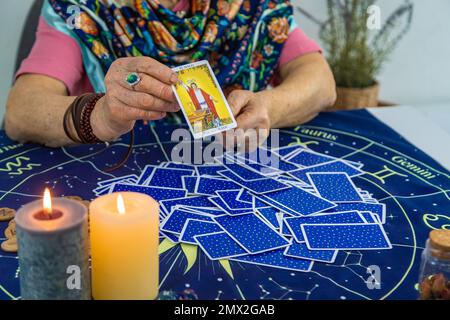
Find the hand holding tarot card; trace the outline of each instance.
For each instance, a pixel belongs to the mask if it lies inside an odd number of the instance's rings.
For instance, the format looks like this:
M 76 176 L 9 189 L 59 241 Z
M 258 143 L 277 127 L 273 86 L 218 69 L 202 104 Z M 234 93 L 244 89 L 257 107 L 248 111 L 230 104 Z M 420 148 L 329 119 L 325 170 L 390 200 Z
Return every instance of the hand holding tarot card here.
M 206 137 L 235 128 L 237 126 L 236 121 L 217 80 L 207 60 L 197 62 L 174 68 L 173 70 L 178 74 L 179 80 L 177 85 L 171 86 L 192 133 L 195 139 Z

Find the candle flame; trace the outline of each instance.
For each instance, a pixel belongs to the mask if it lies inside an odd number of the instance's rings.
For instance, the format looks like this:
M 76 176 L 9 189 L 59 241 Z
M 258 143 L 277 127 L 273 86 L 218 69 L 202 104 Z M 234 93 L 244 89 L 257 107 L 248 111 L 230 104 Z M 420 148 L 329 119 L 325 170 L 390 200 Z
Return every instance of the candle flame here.
M 120 215 L 124 215 L 126 211 L 125 208 L 124 200 L 122 195 L 120 193 L 117 198 L 117 209 Z
M 44 192 L 43 203 L 43 209 L 44 213 L 49 214 L 49 216 L 52 212 L 52 207 L 51 196 L 50 192 L 48 188 L 46 188 Z

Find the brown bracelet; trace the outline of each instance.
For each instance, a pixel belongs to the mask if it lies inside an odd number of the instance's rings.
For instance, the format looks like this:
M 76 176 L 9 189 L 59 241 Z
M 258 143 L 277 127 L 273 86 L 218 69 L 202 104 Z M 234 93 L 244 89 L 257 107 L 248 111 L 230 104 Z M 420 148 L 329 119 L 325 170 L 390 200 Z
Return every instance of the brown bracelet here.
M 87 93 L 89 94 L 84 94 L 76 98 L 66 111 L 63 123 L 64 130 L 69 139 L 77 143 L 87 144 L 103 142 L 96 137 L 91 126 L 91 115 L 98 100 L 104 96 L 104 94 Z M 76 133 L 75 137 L 71 132 L 69 122 L 71 119 Z
M 86 144 L 103 142 L 94 135 L 91 123 L 91 115 L 97 103 L 105 94 L 88 93 L 80 96 L 75 99 L 66 111 L 63 120 L 63 128 L 68 138 L 76 143 Z M 114 166 L 104 169 L 105 172 L 111 172 L 123 166 L 127 161 L 132 153 L 134 144 L 134 129 L 130 133 L 131 135 L 129 147 L 126 154 L 122 160 Z M 70 129 L 70 120 L 72 122 L 76 135 L 73 134 Z

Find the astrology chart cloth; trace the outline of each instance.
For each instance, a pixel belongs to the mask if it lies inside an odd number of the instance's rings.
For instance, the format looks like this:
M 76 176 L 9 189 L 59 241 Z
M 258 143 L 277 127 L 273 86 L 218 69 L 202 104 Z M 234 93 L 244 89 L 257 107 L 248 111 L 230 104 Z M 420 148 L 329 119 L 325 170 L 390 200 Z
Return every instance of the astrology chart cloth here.
M 450 173 L 435 161 L 366 111 L 357 111 L 322 114 L 310 123 L 294 128 L 279 130 L 280 146 L 297 146 L 318 154 L 339 159 L 343 162 L 358 165 L 362 172 L 351 179 L 354 186 L 385 207 L 383 231 L 390 242 L 388 250 L 339 250 L 333 263 L 314 263 L 310 269 L 301 271 L 258 264 L 246 263 L 245 259 L 228 259 L 214 260 L 195 244 L 178 243 L 162 237 L 160 247 L 160 299 L 250 299 L 255 300 L 266 299 L 317 300 L 324 299 L 347 300 L 384 299 L 418 299 L 417 285 L 422 251 L 430 230 L 450 228 Z M 112 173 L 106 173 L 102 170 L 120 161 L 128 149 L 127 135 L 107 149 L 103 145 L 81 146 L 53 149 L 31 144 L 21 145 L 10 140 L 0 131 L 0 207 L 18 209 L 24 204 L 40 198 L 45 187 L 50 188 L 53 196 L 78 196 L 86 200 L 93 200 L 100 182 L 129 175 L 139 176 L 148 165 L 161 166 L 171 161 L 172 149 L 180 142 L 171 140 L 172 132 L 180 126 L 161 121 L 148 126 L 139 125 L 135 128 L 136 140 L 132 155 L 124 166 Z M 17 255 L 0 251 L 0 300 L 20 299 L 19 277 L 20 273 Z M 0 222 L 0 241 L 5 241 L 4 232 L 9 222 Z M 127 250 L 126 243 L 116 250 Z M 203 151 L 201 145 L 192 152 Z

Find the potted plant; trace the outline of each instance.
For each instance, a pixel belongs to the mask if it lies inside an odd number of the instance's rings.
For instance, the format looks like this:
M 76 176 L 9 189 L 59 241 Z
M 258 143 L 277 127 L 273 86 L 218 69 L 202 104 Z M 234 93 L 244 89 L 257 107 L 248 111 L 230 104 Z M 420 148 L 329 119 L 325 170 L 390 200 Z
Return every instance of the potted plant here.
M 399 42 L 409 29 L 412 21 L 413 7 L 409 0 L 404 1 L 387 19 L 382 27 L 381 22 L 376 20 L 380 18 L 380 9 L 372 4 L 376 1 L 364 0 L 327 0 L 327 11 L 328 17 L 326 21 L 322 22 L 300 7 L 296 9 L 312 21 L 319 25 L 320 29 L 319 35 L 327 54 L 327 58 L 334 74 L 336 80 L 338 97 L 334 109 L 351 109 L 378 106 L 379 85 L 376 79 L 384 64 Z

